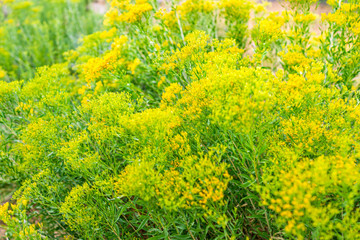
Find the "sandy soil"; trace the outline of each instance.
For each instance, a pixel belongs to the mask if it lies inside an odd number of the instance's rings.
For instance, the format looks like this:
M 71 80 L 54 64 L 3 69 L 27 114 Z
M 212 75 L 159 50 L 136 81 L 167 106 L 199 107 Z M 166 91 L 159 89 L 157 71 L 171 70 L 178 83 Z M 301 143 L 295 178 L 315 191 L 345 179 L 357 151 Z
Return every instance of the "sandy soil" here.
M 106 0 L 97 0 L 99 1 L 95 1 L 91 4 L 90 8 L 95 12 L 103 15 L 104 14 L 106 13 L 107 8 L 106 4 Z
M 4 238 L 5 236 L 5 234 L 6 230 L 0 227 L 0 238 Z

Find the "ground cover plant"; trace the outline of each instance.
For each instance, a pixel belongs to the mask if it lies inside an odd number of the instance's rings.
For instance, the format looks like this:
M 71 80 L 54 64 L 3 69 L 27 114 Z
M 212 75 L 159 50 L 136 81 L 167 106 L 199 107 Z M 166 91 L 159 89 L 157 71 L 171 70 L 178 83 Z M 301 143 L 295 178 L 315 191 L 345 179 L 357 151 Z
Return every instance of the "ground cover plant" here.
M 357 78 L 360 71 L 360 5 L 355 1 L 327 1 L 333 12 L 318 17 L 310 11 L 310 7 L 319 3 L 315 0 L 288 0 L 282 13 L 266 12 L 265 3 L 231 0 L 194 0 L 158 2 L 143 0 L 110 0 L 102 30 L 83 37 L 79 46 L 62 54 L 65 60 L 39 68 L 33 78 L 26 79 L 6 78 L 0 82 L 1 143 L 0 158 L 1 179 L 17 184 L 12 201 L 0 206 L 0 217 L 10 239 L 359 239 L 360 225 L 359 164 L 360 150 L 360 114 Z M 320 29 L 318 34 L 313 33 L 314 26 Z

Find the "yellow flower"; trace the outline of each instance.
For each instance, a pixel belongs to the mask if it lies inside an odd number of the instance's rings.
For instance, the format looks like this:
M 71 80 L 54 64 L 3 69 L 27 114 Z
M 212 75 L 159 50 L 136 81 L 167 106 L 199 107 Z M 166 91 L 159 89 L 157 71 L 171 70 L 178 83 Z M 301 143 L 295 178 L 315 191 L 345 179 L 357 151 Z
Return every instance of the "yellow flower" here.
M 312 22 L 316 19 L 316 15 L 315 15 L 311 13 L 307 14 L 295 14 L 294 18 L 293 20 L 297 23 L 304 23 L 308 24 Z
M 174 97 L 175 99 L 175 94 L 176 94 L 180 93 L 182 89 L 180 85 L 177 83 L 171 83 L 169 87 L 168 86 L 162 96 L 162 101 L 167 102 L 171 102 Z
M 162 76 L 160 80 L 157 85 L 158 85 L 159 88 L 166 80 L 166 77 L 164 76 Z
M 123 22 L 133 23 L 134 22 L 139 21 L 144 14 L 152 10 L 152 6 L 145 0 L 137 0 L 135 4 L 128 3 L 125 7 L 124 9 L 125 11 L 121 13 L 119 17 L 118 16 L 118 21 Z
M 136 59 L 128 64 L 128 69 L 133 73 L 131 74 L 135 74 L 135 71 L 136 69 L 141 63 L 140 59 L 136 58 Z
M 7 75 L 6 71 L 1 68 L 1 65 L 0 68 L 0 79 L 5 77 Z

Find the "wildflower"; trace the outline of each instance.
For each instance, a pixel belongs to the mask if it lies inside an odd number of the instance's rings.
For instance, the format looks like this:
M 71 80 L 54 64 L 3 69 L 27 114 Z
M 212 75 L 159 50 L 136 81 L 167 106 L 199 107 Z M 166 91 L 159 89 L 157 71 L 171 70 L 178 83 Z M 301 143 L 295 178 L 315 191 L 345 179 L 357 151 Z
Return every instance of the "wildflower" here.
M 0 66 L 0 79 L 5 77 L 7 74 L 5 70 L 3 70 Z
M 128 69 L 133 73 L 131 74 L 134 74 L 136 69 L 140 64 L 141 63 L 140 59 L 136 58 L 132 63 L 131 61 L 128 65 Z
M 166 88 L 165 92 L 162 96 L 162 100 L 165 102 L 170 102 L 175 98 L 175 94 L 176 94 L 180 93 L 182 89 L 180 85 L 176 83 L 172 83 L 169 87 Z
M 160 80 L 157 85 L 158 85 L 159 88 L 166 80 L 166 77 L 164 76 L 162 76 Z
M 111 6 L 110 10 L 106 13 L 105 24 L 108 25 L 112 25 L 116 22 L 122 22 L 133 23 L 140 20 L 143 15 L 147 12 L 151 11 L 152 10 L 152 6 L 146 1 L 148 0 L 137 0 L 135 4 L 130 3 L 130 1 L 125 0 L 117 1 L 119 0 L 115 0 L 111 1 Z

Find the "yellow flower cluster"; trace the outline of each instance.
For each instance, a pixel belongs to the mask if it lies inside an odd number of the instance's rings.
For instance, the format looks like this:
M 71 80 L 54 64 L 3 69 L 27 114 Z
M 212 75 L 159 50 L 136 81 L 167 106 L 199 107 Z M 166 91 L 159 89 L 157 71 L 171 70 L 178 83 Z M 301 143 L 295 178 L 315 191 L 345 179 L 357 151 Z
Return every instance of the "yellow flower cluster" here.
M 209 13 L 213 11 L 215 7 L 215 3 L 214 1 L 206 0 L 188 0 L 184 2 L 178 8 L 181 14 L 181 15 L 186 16 L 192 13 L 196 13 L 200 12 Z
M 23 201 L 16 204 L 10 204 L 7 202 L 0 206 L 0 220 L 6 224 L 15 230 L 6 234 L 14 239 L 31 239 L 38 240 L 43 239 L 41 232 L 42 224 L 33 224 L 29 223 L 26 214 L 27 201 Z
M 1 79 L 5 78 L 7 74 L 5 70 L 1 68 L 1 65 L 0 67 L 0 79 Z
M 249 21 L 252 8 L 254 8 L 254 2 L 250 0 L 239 1 L 235 0 L 222 0 L 218 3 L 221 14 L 225 17 L 226 24 L 228 28 L 227 37 L 235 39 L 239 43 L 242 48 L 244 45 L 245 38 L 247 34 L 247 25 Z
M 234 20 L 239 19 L 244 19 L 248 18 L 248 15 L 252 7 L 253 2 L 246 0 L 246 1 L 226 0 L 221 0 L 219 3 L 219 8 L 222 9 L 224 15 L 230 19 Z
M 197 208 L 204 209 L 206 213 L 210 213 L 209 205 L 218 202 L 223 199 L 224 192 L 230 179 L 230 177 L 226 170 L 226 165 L 215 166 L 213 152 L 210 155 L 201 157 L 193 156 L 188 156 L 182 159 L 177 166 L 163 172 L 159 172 L 155 171 L 155 162 L 141 161 L 137 164 L 131 164 L 125 170 L 117 179 L 115 186 L 119 195 L 138 196 L 148 201 L 154 198 L 157 199 L 159 205 L 170 210 L 175 210 L 183 208 L 188 209 Z M 183 168 L 185 171 L 178 171 Z
M 178 25 L 178 23 L 175 12 L 174 10 L 170 11 L 166 11 L 166 9 L 162 8 L 161 8 L 153 15 L 157 18 L 160 19 L 163 25 L 170 29 L 176 29 Z
M 335 88 L 322 88 L 322 82 L 326 75 L 320 74 L 314 75 L 316 70 L 312 70 L 304 76 L 291 73 L 286 83 L 280 83 L 281 91 L 278 97 L 280 101 L 286 101 L 289 108 L 285 109 L 279 122 L 279 132 L 268 139 L 272 144 L 269 154 L 271 164 L 267 165 L 264 176 L 265 185 L 262 189 L 263 204 L 273 210 L 277 217 L 277 221 L 289 235 L 302 239 L 309 233 L 308 225 L 318 228 L 318 238 L 331 239 L 345 234 L 349 238 L 356 238 L 357 232 L 355 224 L 358 212 L 353 210 L 356 204 L 354 196 L 360 192 L 357 182 L 357 177 L 359 170 L 355 160 L 357 152 L 351 153 L 351 149 L 360 147 L 359 143 L 353 139 L 353 127 L 357 128 L 359 120 L 353 113 L 358 112 L 358 107 L 353 99 L 346 101 L 341 99 L 339 91 Z M 347 213 L 338 218 L 341 209 Z M 350 231 L 345 231 L 346 227 Z
M 78 187 L 73 188 L 65 200 L 61 205 L 59 211 L 63 214 L 66 221 L 72 230 L 76 230 L 78 228 L 85 232 L 86 236 L 86 229 L 99 227 L 96 225 L 99 220 L 100 216 L 98 214 L 98 210 L 90 205 L 84 205 L 84 200 L 91 197 L 92 191 L 89 185 L 85 183 L 81 186 L 76 186 Z
M 301 53 L 297 52 L 291 52 L 283 53 L 285 52 L 280 52 L 280 54 L 285 64 L 289 67 L 299 72 L 303 72 L 309 68 L 312 61 L 312 59 L 310 59 L 305 56 Z
M 137 21 L 140 21 L 142 17 L 145 13 L 150 11 L 154 8 L 149 4 L 147 0 L 136 0 L 135 4 L 131 3 L 130 0 L 109 0 L 111 6 L 110 10 L 106 13 L 104 23 L 106 25 L 113 25 L 119 22 L 122 22 L 133 23 Z
M 355 203 L 353 197 L 359 193 L 359 189 L 357 185 L 358 177 L 359 172 L 354 160 L 344 158 L 340 156 L 328 157 L 322 156 L 312 161 L 305 159 L 299 162 L 293 167 L 284 172 L 276 179 L 278 188 L 271 200 L 265 197 L 265 205 L 267 205 L 279 215 L 278 222 L 286 226 L 283 230 L 303 240 L 307 230 L 306 225 L 311 225 L 320 229 L 319 236 L 325 239 L 331 239 L 334 237 L 342 235 L 346 238 L 352 239 L 357 237 L 359 229 L 356 223 L 358 211 L 351 211 Z M 332 221 L 341 211 L 345 211 L 349 213 L 342 217 L 341 221 Z M 326 202 L 331 200 L 332 204 Z M 319 201 L 323 201 L 322 205 Z
M 316 15 L 315 15 L 311 13 L 307 14 L 297 14 L 295 15 L 293 20 L 295 21 L 293 22 L 299 23 L 303 23 L 307 24 L 313 22 L 315 19 L 316 21 Z
M 358 12 L 360 8 L 360 4 L 344 3 L 343 3 L 340 8 L 338 8 L 336 12 L 322 15 L 323 20 L 327 20 L 329 22 L 335 23 L 338 25 L 342 26 L 350 24 L 356 24 L 359 20 Z
M 257 26 L 252 30 L 252 37 L 258 41 L 258 46 L 259 48 L 263 46 L 268 44 L 268 45 L 277 40 L 278 40 L 283 37 L 284 33 L 283 27 L 285 23 L 285 19 L 283 16 L 279 16 L 277 12 L 273 12 L 275 13 L 270 13 L 270 15 L 266 18 L 262 19 L 259 21 Z M 271 46 L 266 46 L 267 48 Z
M 0 81 L 0 104 L 4 104 L 11 96 L 17 93 L 20 89 L 21 82 L 17 81 L 16 81 L 9 83 L 2 81 Z
M 165 63 L 163 63 L 160 69 L 164 70 L 168 73 L 170 70 L 174 70 L 175 68 L 180 69 L 184 68 L 187 63 L 191 62 L 196 64 L 197 60 L 201 59 L 195 57 L 195 53 L 198 53 L 200 58 L 204 52 L 205 48 L 208 44 L 209 39 L 204 32 L 195 32 L 186 36 L 185 39 L 186 45 L 180 49 L 176 49 L 176 50 L 173 54 L 166 56 L 165 54 Z
M 0 179 L 17 181 L 19 186 L 13 197 L 17 204 L 10 207 L 8 202 L 0 207 L 0 219 L 6 224 L 7 236 L 12 239 L 42 239 L 46 238 L 83 239 L 276 239 L 357 239 L 359 235 L 359 194 L 360 120 L 359 93 L 352 79 L 360 73 L 358 3 L 337 3 L 333 13 L 323 17 L 324 29 L 319 37 L 310 31 L 316 16 L 309 11 L 315 0 L 288 0 L 292 9 L 283 13 L 265 13 L 264 5 L 258 5 L 251 1 L 221 0 L 190 0 L 159 4 L 155 1 L 139 0 L 109 0 L 110 8 L 105 17 L 105 28 L 82 38 L 79 47 L 65 53 L 65 62 L 37 69 L 35 77 L 12 82 L 13 71 L 1 62 L 7 72 L 0 84 Z M 254 16 L 254 29 L 249 29 L 250 16 Z

